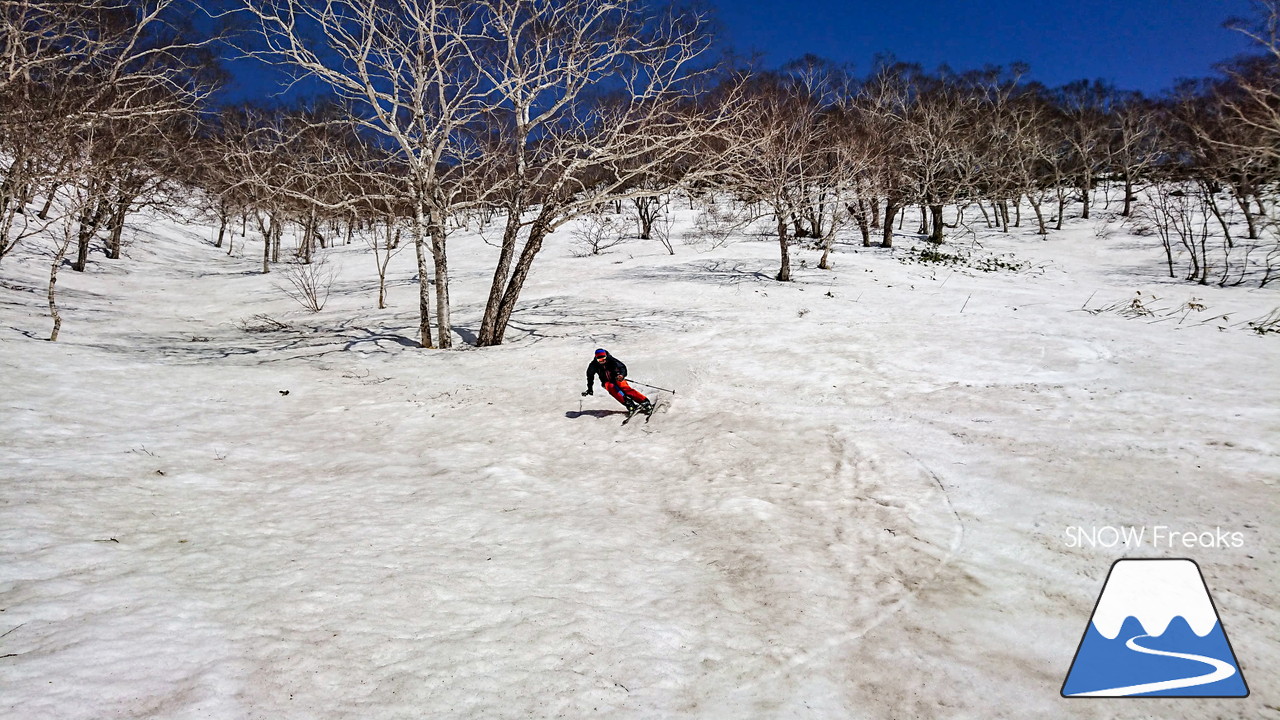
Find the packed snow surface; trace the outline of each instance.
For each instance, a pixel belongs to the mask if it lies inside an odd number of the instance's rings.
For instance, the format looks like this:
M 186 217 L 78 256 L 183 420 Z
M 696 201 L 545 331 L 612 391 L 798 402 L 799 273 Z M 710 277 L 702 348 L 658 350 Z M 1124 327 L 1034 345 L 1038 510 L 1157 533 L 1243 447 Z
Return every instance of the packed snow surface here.
M 260 273 L 261 240 L 239 237 L 230 257 L 195 220 L 137 219 L 126 258 L 59 273 L 62 338 L 46 343 L 48 249 L 35 239 L 0 263 L 0 715 L 14 720 L 133 718 L 610 718 L 1275 717 L 1280 715 L 1280 529 L 1280 335 L 1255 331 L 1280 304 L 1275 287 L 1202 287 L 1164 277 L 1160 247 L 1105 211 L 1042 239 L 1030 228 L 956 230 L 946 247 L 1019 263 L 1001 272 L 909 261 L 910 235 L 890 251 L 841 236 L 831 270 L 817 270 L 817 251 L 794 247 L 795 282 L 776 283 L 778 242 L 748 227 L 722 245 L 696 241 L 692 211 L 681 205 L 673 256 L 654 241 L 633 240 L 599 256 L 580 256 L 569 230 L 554 235 L 538 261 L 502 347 L 473 348 L 500 231 L 460 229 L 450 238 L 456 350 L 417 348 L 417 278 L 411 248 L 392 259 L 387 310 L 376 310 L 375 259 L 359 241 L 320 252 L 338 272 L 327 307 L 312 315 L 284 294 L 282 272 Z M 1070 700 L 1058 694 L 1112 561 L 1121 557 L 1185 557 L 1197 561 L 1253 694 L 1244 700 Z M 623 427 L 621 407 L 600 390 L 584 399 L 585 371 L 596 346 L 608 348 L 664 407 Z M 1142 543 L 1108 543 L 1125 528 L 1146 531 Z M 1203 541 L 1236 532 L 1241 542 Z

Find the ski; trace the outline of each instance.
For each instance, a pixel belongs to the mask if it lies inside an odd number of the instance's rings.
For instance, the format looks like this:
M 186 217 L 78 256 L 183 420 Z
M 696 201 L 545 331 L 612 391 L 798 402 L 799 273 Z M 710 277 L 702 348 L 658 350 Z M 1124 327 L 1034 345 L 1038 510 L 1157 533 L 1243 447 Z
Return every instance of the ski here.
M 628 411 L 626 416 L 621 424 L 626 425 L 632 418 L 641 413 L 641 409 L 638 407 Z M 650 411 L 647 413 L 643 413 L 645 416 L 645 422 L 648 423 L 654 412 L 656 412 L 660 405 L 661 404 L 656 402 L 651 405 Z
M 662 403 L 658 402 L 654 402 L 651 409 L 649 413 L 647 413 L 645 422 L 646 424 L 651 420 L 653 416 L 658 410 L 661 407 Z

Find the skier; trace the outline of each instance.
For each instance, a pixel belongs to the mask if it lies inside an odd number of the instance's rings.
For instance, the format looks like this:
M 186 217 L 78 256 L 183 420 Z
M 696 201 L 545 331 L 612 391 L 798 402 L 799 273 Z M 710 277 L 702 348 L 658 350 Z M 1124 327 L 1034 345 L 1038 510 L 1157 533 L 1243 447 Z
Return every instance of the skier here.
M 630 386 L 626 381 L 626 365 L 603 349 L 596 349 L 593 361 L 589 365 L 586 372 L 587 380 L 587 389 L 581 394 L 584 396 L 593 395 L 594 378 L 599 375 L 603 387 L 632 414 L 639 412 L 650 414 L 653 409 L 652 403 L 642 394 Z

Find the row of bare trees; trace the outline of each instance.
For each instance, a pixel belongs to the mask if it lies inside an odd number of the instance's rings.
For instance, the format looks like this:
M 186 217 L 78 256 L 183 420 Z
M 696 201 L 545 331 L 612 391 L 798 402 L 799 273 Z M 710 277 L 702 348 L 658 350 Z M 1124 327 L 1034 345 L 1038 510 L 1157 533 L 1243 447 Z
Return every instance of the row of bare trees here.
M 175 0 L 0 0 L 0 261 L 25 239 L 49 232 L 54 238 L 48 298 L 54 324 L 50 339 L 56 339 L 61 324 L 54 290 L 62 260 L 74 251 L 73 269 L 84 271 L 91 241 L 102 231 L 108 236 L 106 258 L 119 259 L 125 216 L 155 198 L 172 176 L 172 162 L 193 137 L 196 114 L 209 91 L 212 65 L 205 50 L 212 40 L 208 33 L 195 33 L 190 23 L 194 8 Z
M 545 237 L 575 217 L 624 197 L 652 197 L 708 168 L 707 139 L 741 118 L 729 95 L 713 106 L 701 101 L 711 73 L 700 59 L 711 45 L 705 17 L 641 0 L 485 0 L 347 1 L 243 0 L 256 31 L 255 57 L 321 84 L 330 94 L 323 108 L 285 114 L 226 113 L 212 137 L 202 185 L 214 193 L 223 207 L 284 216 L 314 213 L 403 228 L 417 255 L 422 346 L 447 348 L 452 344 L 448 234 L 458 216 L 479 211 L 500 217 L 504 230 L 477 343 L 499 345 Z M 264 271 L 269 270 L 269 252 L 264 246 Z
M 1096 82 L 1076 82 L 1055 90 L 1021 80 L 1026 68 L 962 73 L 927 73 L 913 64 L 885 63 L 865 79 L 850 78 L 842 69 L 809 57 L 780 71 L 756 76 L 749 85 L 759 107 L 757 122 L 744 125 L 752 152 L 734 162 L 730 190 L 765 207 L 774 218 L 781 249 L 780 281 L 790 278 L 788 244 L 798 238 L 814 238 L 827 248 L 839 228 L 856 225 L 866 246 L 878 230 L 880 246 L 892 247 L 894 220 L 905 207 L 920 207 L 920 233 L 936 244 L 945 240 L 944 208 L 954 208 L 960 217 L 972 206 L 992 225 L 1019 225 L 1021 207 L 1031 207 L 1039 235 L 1061 228 L 1068 204 L 1079 203 L 1081 217 L 1089 218 L 1097 184 L 1104 180 L 1121 187 L 1121 216 L 1130 217 L 1140 188 L 1160 185 L 1169 192 L 1191 183 L 1207 200 L 1203 210 L 1229 248 L 1236 242 L 1229 214 L 1241 218 L 1248 241 L 1258 241 L 1267 230 L 1270 254 L 1276 255 L 1274 196 L 1278 179 L 1276 110 L 1280 103 L 1280 61 L 1271 53 L 1226 64 L 1223 78 L 1183 84 L 1164 98 L 1154 99 Z M 1204 264 L 1193 258 L 1194 279 L 1205 281 Z
M 0 262 L 21 240 L 42 233 L 58 237 L 50 272 L 50 308 L 58 268 L 74 247 L 73 269 L 83 270 L 95 237 L 105 237 L 107 258 L 119 257 L 124 217 L 176 188 L 197 189 L 219 224 L 217 244 L 234 242 L 233 226 L 252 227 L 262 239 L 263 273 L 280 260 L 285 227 L 297 229 L 296 262 L 309 263 L 316 249 L 358 234 L 374 247 L 382 288 L 388 260 L 406 238 L 417 259 L 421 345 L 446 348 L 452 344 L 449 235 L 469 217 L 483 216 L 502 230 L 477 344 L 499 345 L 547 236 L 575 218 L 630 200 L 647 235 L 672 189 L 729 197 L 771 219 L 780 248 L 779 281 L 791 278 L 790 247 L 808 238 L 824 249 L 822 268 L 838 234 L 856 228 L 864 245 L 893 246 L 895 225 L 909 208 L 920 208 L 920 234 L 937 244 L 970 212 L 1005 230 L 1023 223 L 1022 208 L 1030 207 L 1038 234 L 1061 228 L 1069 204 L 1088 218 L 1098 182 L 1121 188 L 1124 217 L 1138 204 L 1165 243 L 1171 275 L 1176 247 L 1191 260 L 1185 276 L 1198 282 L 1241 282 L 1250 263 L 1279 264 L 1274 195 L 1280 170 L 1280 0 L 1256 0 L 1257 15 L 1234 25 L 1259 43 L 1260 54 L 1229 62 L 1217 79 L 1184 84 L 1158 100 L 1087 81 L 1051 89 L 1024 80 L 1024 67 L 959 73 L 885 61 L 863 76 L 810 56 L 774 72 L 751 72 L 712 65 L 708 17 L 655 0 L 238 0 L 240 52 L 322 91 L 320 98 L 286 108 L 210 107 L 206 99 L 218 80 L 213 17 L 192 26 L 196 8 L 185 0 L 0 0 Z

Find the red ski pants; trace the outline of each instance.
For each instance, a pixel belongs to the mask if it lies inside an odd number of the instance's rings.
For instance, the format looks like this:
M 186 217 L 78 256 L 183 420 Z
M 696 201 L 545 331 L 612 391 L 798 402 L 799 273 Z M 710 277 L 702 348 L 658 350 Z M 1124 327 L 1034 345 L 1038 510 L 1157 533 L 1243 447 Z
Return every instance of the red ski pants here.
M 637 403 L 647 402 L 647 398 L 628 384 L 624 378 L 618 380 L 608 381 L 604 382 L 604 388 L 621 404 L 626 405 L 626 397 Z

